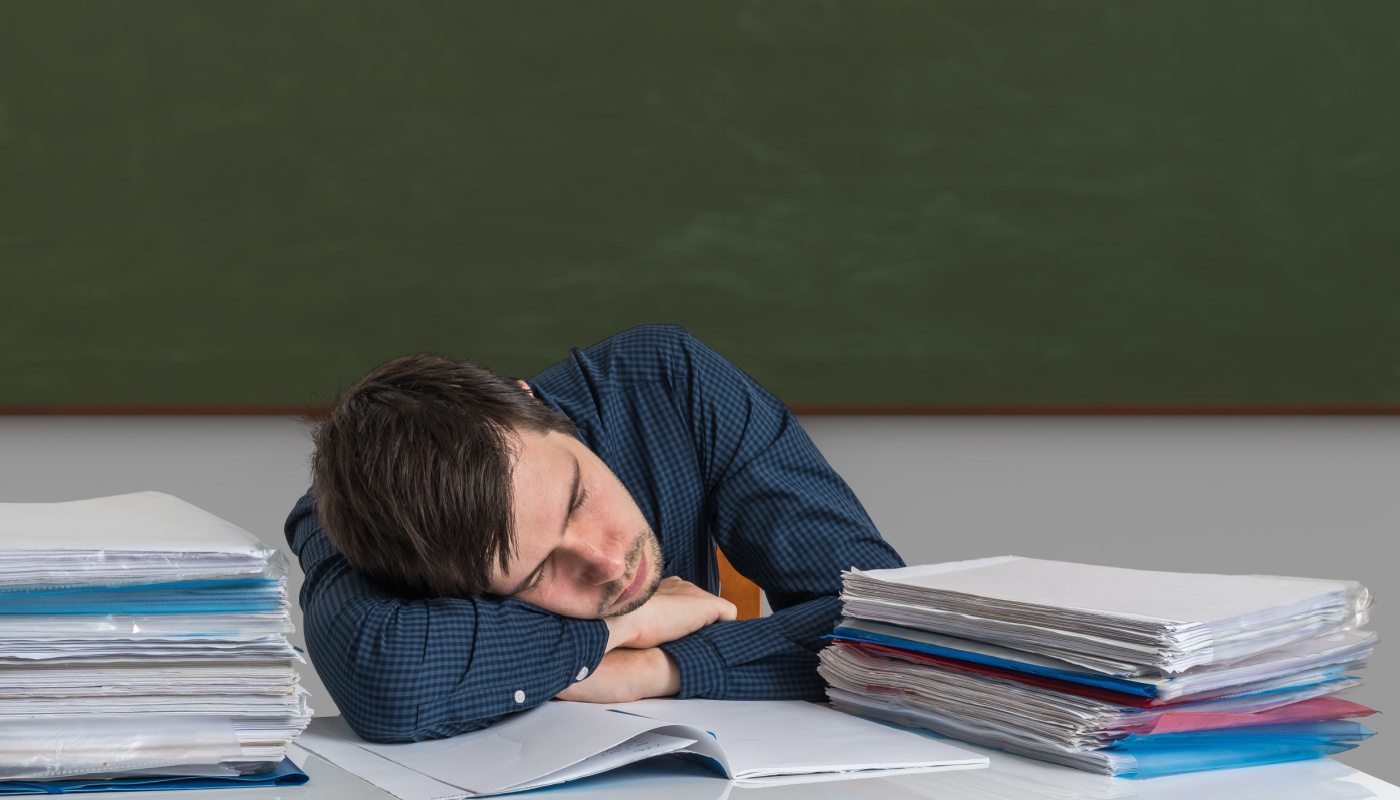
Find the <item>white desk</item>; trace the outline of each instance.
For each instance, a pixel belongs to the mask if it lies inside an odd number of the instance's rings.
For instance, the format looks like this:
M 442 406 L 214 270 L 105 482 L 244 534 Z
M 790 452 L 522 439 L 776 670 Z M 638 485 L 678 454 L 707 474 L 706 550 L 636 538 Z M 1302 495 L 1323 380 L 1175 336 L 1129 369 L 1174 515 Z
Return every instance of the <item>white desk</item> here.
M 1111 779 L 962 744 L 991 758 L 990 768 L 885 778 L 849 780 L 752 789 L 737 788 L 708 770 L 670 758 L 654 759 L 585 780 L 510 797 L 562 800 L 781 800 L 1072 800 L 1329 800 L 1336 798 L 1374 798 L 1400 800 L 1400 788 L 1326 759 L 1269 766 L 1199 773 L 1147 780 Z M 289 754 L 312 778 L 306 786 L 277 789 L 248 789 L 122 793 L 119 800 L 395 800 L 388 794 L 293 744 Z

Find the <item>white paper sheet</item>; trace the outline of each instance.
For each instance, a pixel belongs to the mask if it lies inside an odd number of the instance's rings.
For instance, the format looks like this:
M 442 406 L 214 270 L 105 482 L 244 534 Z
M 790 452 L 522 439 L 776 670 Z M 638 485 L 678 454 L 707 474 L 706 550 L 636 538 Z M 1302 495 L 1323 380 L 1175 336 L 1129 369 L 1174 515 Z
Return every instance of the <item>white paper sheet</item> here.
M 1016 603 L 1085 610 L 1183 623 L 1210 623 L 1276 607 L 1296 604 L 1331 593 L 1345 591 L 1350 582 L 1254 575 L 1191 574 L 1138 570 L 1007 556 L 968 562 L 869 571 L 864 574 L 876 579 Z M 934 569 L 956 565 L 959 569 Z
M 148 491 L 129 494 L 57 503 L 0 503 L 0 549 L 41 551 L 68 550 L 187 553 L 220 553 L 256 555 L 267 550 L 256 537 L 239 527 L 193 505 L 165 493 Z

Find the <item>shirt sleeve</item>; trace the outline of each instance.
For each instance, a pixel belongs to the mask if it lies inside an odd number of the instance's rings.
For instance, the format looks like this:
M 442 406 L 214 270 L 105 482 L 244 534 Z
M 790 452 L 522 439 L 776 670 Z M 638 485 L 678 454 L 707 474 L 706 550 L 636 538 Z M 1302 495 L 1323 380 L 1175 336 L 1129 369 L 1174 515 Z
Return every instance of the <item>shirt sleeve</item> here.
M 306 578 L 300 595 L 307 644 L 313 664 L 348 723 L 364 739 L 379 742 L 417 741 L 445 737 L 484 727 L 505 714 L 535 707 L 595 669 L 604 654 L 608 633 L 604 621 L 564 618 L 514 599 L 440 599 L 410 600 L 392 596 L 352 570 L 321 530 L 310 491 L 294 507 L 284 527 L 290 547 L 299 557 Z
M 706 489 L 706 503 L 714 540 L 737 570 L 764 589 L 774 613 L 766 618 L 715 624 L 662 647 L 679 663 L 682 681 L 680 696 L 725 699 L 821 699 L 824 685 L 816 670 L 818 653 L 840 614 L 841 571 L 853 567 L 872 569 L 904 566 L 899 556 L 882 538 L 849 487 L 826 462 L 788 408 L 744 372 L 678 327 L 668 353 L 672 394 L 692 433 Z

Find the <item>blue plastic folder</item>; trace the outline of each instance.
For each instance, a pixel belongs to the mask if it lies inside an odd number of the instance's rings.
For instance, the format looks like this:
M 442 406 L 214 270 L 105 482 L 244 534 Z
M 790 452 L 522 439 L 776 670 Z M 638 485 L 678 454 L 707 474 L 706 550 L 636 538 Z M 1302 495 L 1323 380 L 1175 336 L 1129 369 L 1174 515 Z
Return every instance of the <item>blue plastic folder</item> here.
M 278 610 L 281 597 L 280 581 L 262 578 L 192 581 L 151 584 L 70 588 L 12 588 L 0 592 L 0 615 L 211 613 L 273 611 Z
M 1154 698 L 1157 693 L 1155 685 L 1091 672 L 1077 672 L 1035 665 L 926 643 L 842 626 L 838 626 L 833 633 L 824 638 L 848 639 L 852 641 L 878 644 L 990 666 L 1008 669 L 1036 676 L 1058 679 L 1141 697 Z
M 1104 750 L 1132 756 L 1137 764 L 1137 771 L 1122 773 L 1118 777 L 1143 778 L 1214 769 L 1264 765 L 1332 755 L 1352 749 L 1374 734 L 1362 724 L 1349 721 L 1326 721 L 1321 722 L 1296 723 L 1178 734 L 1131 735 L 1109 746 Z
M 309 780 L 308 776 L 289 759 L 285 758 L 273 771 L 253 775 L 229 777 L 195 777 L 155 776 L 100 779 L 92 778 L 52 781 L 0 781 L 0 795 L 65 794 L 83 792 L 176 790 L 228 788 L 255 788 L 296 786 L 304 784 Z

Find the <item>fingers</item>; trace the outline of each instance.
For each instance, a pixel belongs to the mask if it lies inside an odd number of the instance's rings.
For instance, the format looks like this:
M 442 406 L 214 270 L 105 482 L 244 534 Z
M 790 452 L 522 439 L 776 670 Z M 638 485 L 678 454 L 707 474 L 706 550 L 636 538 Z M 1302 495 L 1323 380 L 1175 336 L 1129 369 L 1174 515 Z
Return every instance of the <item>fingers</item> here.
M 607 619 L 610 634 L 607 649 L 610 653 L 617 648 L 648 648 L 684 637 L 710 624 L 736 620 L 737 610 L 733 603 L 709 593 L 694 584 L 675 577 L 663 579 L 654 595 L 641 607 L 623 617 Z
M 731 601 L 720 599 L 722 607 L 718 621 L 734 621 L 737 617 L 737 607 Z
M 656 594 L 665 594 L 670 597 L 676 598 L 688 603 L 693 602 L 711 610 L 710 622 L 731 621 L 737 618 L 737 609 L 732 602 L 711 594 L 693 583 L 684 580 L 678 577 L 673 576 L 663 579 Z

